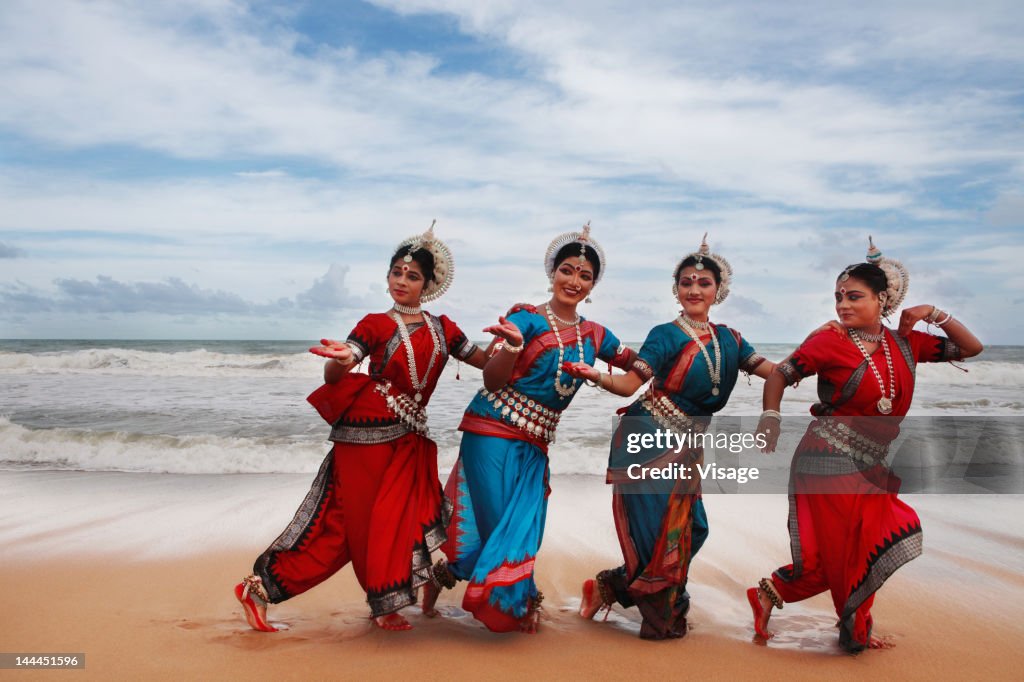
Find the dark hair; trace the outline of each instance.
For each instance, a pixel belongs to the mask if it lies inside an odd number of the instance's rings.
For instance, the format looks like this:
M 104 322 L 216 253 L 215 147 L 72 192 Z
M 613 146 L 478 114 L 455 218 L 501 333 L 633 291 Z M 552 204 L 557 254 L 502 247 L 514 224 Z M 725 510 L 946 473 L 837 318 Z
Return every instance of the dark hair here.
M 403 258 L 407 255 L 411 255 L 413 260 L 419 265 L 425 279 L 425 283 L 434 280 L 434 268 L 435 264 L 433 255 L 429 250 L 422 248 L 412 251 L 412 245 L 406 245 L 399 248 L 392 257 L 389 267 L 389 272 L 395 266 L 396 262 Z
M 721 270 L 717 263 L 713 260 L 704 256 L 700 262 L 704 265 L 704 268 L 711 272 L 717 285 L 721 285 Z M 689 256 L 681 262 L 675 271 L 674 276 L 676 283 L 678 284 L 681 271 L 687 267 L 697 266 L 698 261 L 696 256 Z
M 886 291 L 888 286 L 887 278 L 883 270 L 878 266 L 872 263 L 865 262 L 848 266 L 842 271 L 837 279 L 841 278 L 843 274 L 848 274 L 850 278 L 855 278 L 865 283 L 876 295 Z
M 578 258 L 580 254 L 580 248 L 581 244 L 578 242 L 572 242 L 562 247 L 557 253 L 554 262 L 556 269 L 564 260 L 575 257 Z M 596 250 L 591 245 L 582 245 L 583 247 L 586 259 L 592 264 L 594 273 L 595 280 L 599 277 L 602 264 Z

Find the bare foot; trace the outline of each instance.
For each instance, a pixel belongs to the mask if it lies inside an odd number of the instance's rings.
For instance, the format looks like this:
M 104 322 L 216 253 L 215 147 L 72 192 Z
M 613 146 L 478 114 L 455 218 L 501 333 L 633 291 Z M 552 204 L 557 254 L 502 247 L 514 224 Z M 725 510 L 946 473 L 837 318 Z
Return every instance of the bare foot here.
M 878 637 L 871 635 L 869 639 L 869 649 L 888 649 L 895 648 L 896 644 L 890 639 L 886 637 Z
M 752 609 L 754 620 L 754 627 L 756 634 L 767 640 L 773 637 L 774 633 L 767 628 L 773 606 L 774 606 L 767 594 L 760 587 L 753 587 L 748 589 L 747 593 L 748 601 Z
M 243 581 L 234 587 L 234 595 L 243 607 L 243 611 L 246 619 L 251 628 L 258 631 L 267 632 L 278 632 L 277 628 L 271 625 L 267 619 L 266 610 L 266 603 L 256 595 L 248 590 L 246 582 Z
M 382 616 L 371 619 L 380 629 L 391 631 L 404 631 L 412 629 L 412 625 L 401 615 L 397 613 L 393 613 Z
M 435 606 L 440 594 L 440 590 L 436 585 L 431 582 L 427 582 L 423 587 L 423 592 L 422 611 L 424 615 L 431 618 L 435 617 L 440 613 L 436 610 Z
M 583 584 L 581 602 L 579 611 L 579 615 L 586 619 L 592 619 L 604 605 L 595 579 L 588 579 Z

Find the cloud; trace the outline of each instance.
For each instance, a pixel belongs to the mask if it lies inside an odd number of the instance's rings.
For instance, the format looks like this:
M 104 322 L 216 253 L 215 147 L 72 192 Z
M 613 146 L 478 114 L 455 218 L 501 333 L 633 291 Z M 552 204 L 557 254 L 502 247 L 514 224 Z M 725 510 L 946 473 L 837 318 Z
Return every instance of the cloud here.
M 350 267 L 337 264 L 332 264 L 326 274 L 317 279 L 309 289 L 297 294 L 294 300 L 297 308 L 309 311 L 322 311 L 334 308 L 347 308 L 367 305 L 368 301 L 351 293 L 345 282 Z
M 23 250 L 0 241 L 0 259 L 10 259 L 23 257 L 26 255 Z
M 217 289 L 204 288 L 175 277 L 158 282 L 123 282 L 101 274 L 93 280 L 59 278 L 53 282 L 57 291 L 47 292 L 23 283 L 0 284 L 0 304 L 11 313 L 32 313 L 123 314 L 152 313 L 164 315 L 204 317 L 226 315 L 248 316 L 281 314 L 299 316 L 368 305 L 365 299 L 351 294 L 344 282 L 348 267 L 332 265 L 324 276 L 317 279 L 309 289 L 298 293 L 294 298 L 284 297 L 272 302 L 264 303 L 251 301 L 235 293 Z
M 336 13 L 338 24 L 308 29 L 307 6 L 226 0 L 195 0 L 169 5 L 110 0 L 41 3 L 11 0 L 0 14 L 0 118 L 5 154 L 0 164 L 0 237 L 33 257 L 4 260 L 0 299 L 30 313 L 51 309 L 54 319 L 66 319 L 73 304 L 92 310 L 194 310 L 196 316 L 311 315 L 315 310 L 378 307 L 387 296 L 366 294 L 395 243 L 439 218 L 439 232 L 455 249 L 460 279 L 443 306 L 481 326 L 515 298 L 544 292 L 536 263 L 551 236 L 591 219 L 610 257 L 609 278 L 592 308 L 624 338 L 635 337 L 671 310 L 664 282 L 677 257 L 695 248 L 704 229 L 738 271 L 730 303 L 752 339 L 791 338 L 829 313 L 832 279 L 843 266 L 862 257 L 868 232 L 920 273 L 971 266 L 977 279 L 973 313 L 1004 330 L 1013 327 L 994 303 L 1024 287 L 1018 271 L 1024 245 L 1012 228 L 1020 224 L 1020 81 L 1024 66 L 1024 12 L 1013 2 L 868 2 L 821 9 L 802 3 L 648 1 L 630 6 L 599 0 L 373 0 L 374 25 L 360 25 L 361 13 Z M 452 56 L 466 45 L 487 52 L 486 60 Z
M 987 220 L 993 226 L 1001 228 L 1014 228 L 1019 229 L 1024 228 L 1024 194 L 1014 193 L 1003 193 L 998 198 L 991 210 L 987 214 Z
M 767 317 L 769 313 L 760 302 L 752 298 L 747 297 L 730 292 L 728 299 L 730 314 L 736 314 L 747 317 Z
M 992 21 L 977 21 L 977 13 L 946 6 L 891 10 L 879 3 L 877 18 L 858 8 L 808 18 L 805 9 L 763 8 L 763 4 L 647 3 L 631 9 L 627 23 L 614 3 L 515 3 L 395 0 L 376 4 L 407 15 L 429 13 L 455 16 L 464 32 L 525 66 L 516 75 L 445 71 L 438 57 L 417 46 L 377 53 L 314 44 L 291 24 L 292 12 L 264 12 L 244 3 L 189 3 L 175 8 L 115 2 L 81 4 L 21 3 L 0 24 L 0 85 L 8 95 L 0 119 L 12 131 L 65 149 L 126 145 L 182 159 L 299 158 L 358 177 L 395 178 L 467 186 L 492 183 L 516 194 L 584 201 L 596 184 L 636 173 L 701 190 L 736 192 L 758 200 L 802 207 L 908 211 L 915 202 L 916 177 L 980 158 L 1011 162 L 1022 137 L 1014 125 L 1016 107 L 1000 87 L 979 88 L 973 80 L 925 92 L 929 79 L 913 78 L 897 95 L 877 90 L 873 71 L 846 79 L 808 71 L 808 62 L 821 69 L 837 46 L 850 46 L 842 65 L 876 63 L 913 57 L 920 70 L 945 75 L 955 60 L 992 76 L 977 52 L 1018 67 L 1023 59 L 1013 29 L 1021 23 L 1009 5 L 995 3 Z M 852 166 L 870 170 L 871 183 L 829 170 Z

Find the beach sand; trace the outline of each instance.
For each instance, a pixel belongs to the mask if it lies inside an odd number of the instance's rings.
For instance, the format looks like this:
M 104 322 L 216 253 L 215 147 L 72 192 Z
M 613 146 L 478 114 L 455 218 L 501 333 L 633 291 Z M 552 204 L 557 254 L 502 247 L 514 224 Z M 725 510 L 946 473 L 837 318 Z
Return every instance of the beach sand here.
M 0 473 L 0 546 L 4 592 L 0 651 L 85 654 L 85 671 L 0 672 L 0 678 L 121 679 L 383 679 L 616 679 L 620 678 L 781 679 L 1019 679 L 1024 666 L 1024 533 L 1021 529 L 1024 496 L 909 496 L 925 527 L 925 555 L 901 569 L 881 590 L 873 610 L 877 633 L 891 638 L 897 648 L 849 656 L 836 647 L 835 619 L 827 595 L 786 607 L 771 620 L 778 636 L 766 645 L 755 644 L 743 590 L 789 557 L 784 495 L 706 495 L 712 535 L 691 568 L 691 633 L 680 641 L 639 641 L 636 610 L 614 612 L 607 622 L 581 620 L 576 614 L 581 581 L 620 560 L 611 520 L 609 489 L 596 477 L 554 477 L 545 542 L 537 561 L 539 585 L 546 595 L 546 613 L 539 635 L 492 635 L 459 608 L 461 588 L 441 596 L 442 617 L 427 620 L 414 607 L 405 611 L 415 630 L 390 634 L 371 627 L 363 595 L 349 567 L 316 589 L 270 609 L 272 622 L 288 624 L 285 631 L 269 634 L 250 631 L 230 590 L 289 519 L 312 478 L 304 475 L 176 475 L 24 471 Z

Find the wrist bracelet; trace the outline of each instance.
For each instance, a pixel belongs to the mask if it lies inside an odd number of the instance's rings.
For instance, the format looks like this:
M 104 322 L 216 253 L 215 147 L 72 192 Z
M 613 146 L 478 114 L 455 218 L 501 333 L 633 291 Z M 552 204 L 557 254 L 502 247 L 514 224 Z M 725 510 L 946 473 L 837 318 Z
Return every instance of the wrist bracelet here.
M 932 308 L 928 315 L 925 316 L 925 321 L 930 324 L 934 323 L 938 316 L 938 310 L 936 306 L 932 305 Z
M 506 351 L 512 354 L 516 354 L 522 351 L 525 345 L 522 341 L 518 346 L 509 345 L 511 344 L 507 341 L 503 343 L 502 348 Z
M 938 327 L 942 327 L 954 319 L 950 313 L 946 312 L 946 316 L 944 320 L 933 322 Z
M 780 422 L 782 421 L 782 417 L 780 412 L 776 410 L 765 410 L 760 414 L 760 419 L 769 418 L 775 419 Z

